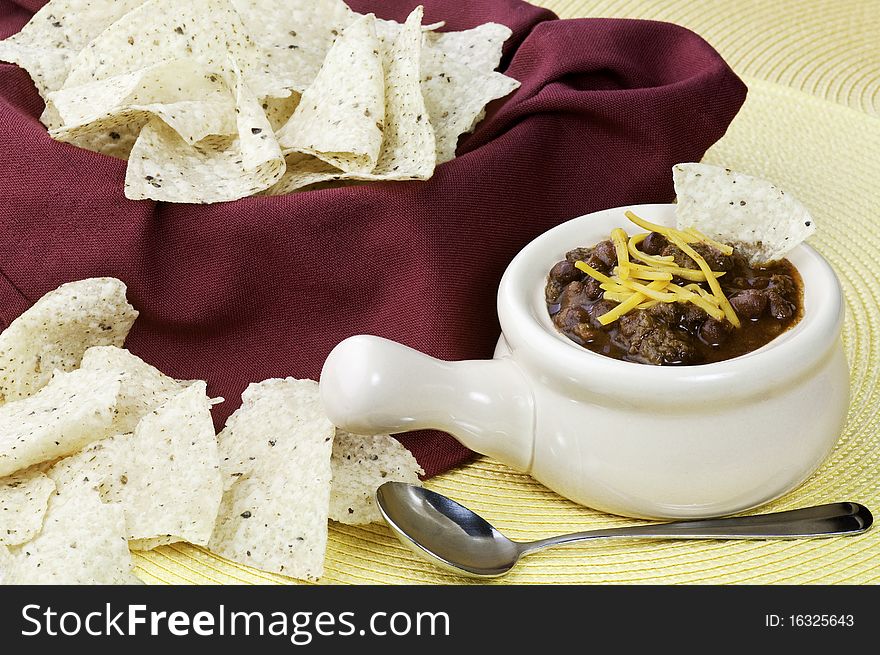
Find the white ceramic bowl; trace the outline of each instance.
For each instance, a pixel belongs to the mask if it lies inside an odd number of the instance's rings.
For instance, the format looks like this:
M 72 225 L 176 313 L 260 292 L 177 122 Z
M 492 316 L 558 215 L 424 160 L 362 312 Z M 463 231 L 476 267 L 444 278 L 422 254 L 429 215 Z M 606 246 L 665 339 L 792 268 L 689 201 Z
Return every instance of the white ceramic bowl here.
M 811 248 L 802 244 L 788 256 L 804 280 L 804 316 L 796 326 L 754 352 L 723 362 L 697 366 L 658 367 L 610 359 L 578 346 L 554 328 L 542 294 L 550 268 L 571 249 L 605 240 L 613 227 L 632 228 L 623 213 L 627 208 L 653 222 L 674 225 L 674 205 L 644 205 L 602 211 L 566 222 L 535 239 L 516 256 L 503 276 L 498 293 L 498 313 L 503 333 L 492 361 L 442 362 L 378 337 L 358 336 L 342 342 L 327 358 L 321 378 L 321 394 L 330 419 L 342 428 L 361 433 L 394 432 L 430 427 L 449 431 L 469 447 L 524 471 L 571 500 L 611 513 L 648 518 L 695 518 L 730 514 L 761 505 L 795 488 L 819 466 L 839 437 L 848 407 L 849 376 L 841 339 L 844 308 L 839 282 L 830 266 Z

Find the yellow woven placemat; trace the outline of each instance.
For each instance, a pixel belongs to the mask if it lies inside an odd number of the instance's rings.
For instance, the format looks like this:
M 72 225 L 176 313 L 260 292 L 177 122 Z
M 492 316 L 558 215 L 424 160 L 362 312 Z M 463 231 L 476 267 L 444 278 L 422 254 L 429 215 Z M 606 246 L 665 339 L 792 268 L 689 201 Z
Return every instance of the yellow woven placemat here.
M 792 88 L 778 82 L 817 79 L 802 62 L 807 61 L 797 23 L 803 9 L 819 2 L 783 2 L 790 14 L 774 23 L 786 29 L 775 36 L 791 66 L 772 67 L 760 58 L 742 68 L 714 41 L 738 71 L 790 71 L 766 81 L 748 73 L 749 97 L 727 134 L 707 155 L 705 160 L 768 178 L 800 197 L 814 213 L 820 228 L 811 243 L 833 264 L 843 284 L 848 312 L 844 335 L 851 370 L 852 401 L 845 432 L 827 462 L 801 488 L 761 509 L 778 510 L 838 500 L 860 501 L 880 512 L 880 184 L 880 118 L 868 111 L 877 107 L 880 53 L 850 62 L 861 70 L 853 82 L 832 81 Z M 789 541 L 595 543 L 535 554 L 499 583 L 880 583 L 880 528 L 856 538 Z M 472 464 L 430 480 L 428 485 L 474 508 L 512 538 L 531 539 L 564 532 L 635 523 L 572 504 L 529 478 L 483 457 Z M 331 526 L 324 583 L 468 583 L 440 572 L 402 547 L 382 524 L 365 527 Z M 294 581 L 227 562 L 200 548 L 181 543 L 136 556 L 136 574 L 148 583 L 290 583 Z M 544 2 L 564 15 L 612 15 L 610 7 L 663 9 L 667 14 L 652 16 L 679 22 L 701 31 L 695 17 L 714 21 L 716 32 L 732 48 L 740 47 L 745 58 L 749 47 L 737 45 L 748 31 L 746 22 L 725 22 L 718 13 L 757 3 L 701 2 Z M 847 23 L 866 40 L 880 32 L 880 10 L 871 15 L 875 25 Z M 850 75 L 846 57 L 838 61 L 823 59 L 812 69 Z M 842 52 L 860 52 L 857 39 L 831 50 L 831 58 Z M 690 8 L 684 20 L 668 14 L 674 8 Z M 766 11 L 776 16 L 777 3 L 761 3 Z M 873 4 L 859 3 L 823 3 L 832 7 Z M 806 30 L 818 23 L 805 21 Z
M 880 0 L 534 0 L 534 4 L 546 6 L 562 17 L 619 17 L 652 19 L 677 23 L 697 32 L 713 45 L 738 73 L 779 83 L 875 115 L 880 113 Z

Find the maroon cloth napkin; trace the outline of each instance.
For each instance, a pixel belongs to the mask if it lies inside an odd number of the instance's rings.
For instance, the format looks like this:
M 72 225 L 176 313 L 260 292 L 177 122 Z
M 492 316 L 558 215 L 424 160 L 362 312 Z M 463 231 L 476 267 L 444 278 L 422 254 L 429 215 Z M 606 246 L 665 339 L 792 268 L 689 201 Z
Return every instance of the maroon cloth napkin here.
M 687 29 L 659 22 L 599 19 L 559 20 L 550 12 L 516 0 L 423 0 L 426 23 L 443 20 L 452 31 L 495 20 L 514 29 L 501 67 L 523 84 L 511 97 L 495 103 L 475 132 L 460 141 L 457 158 L 438 167 L 431 181 L 388 183 L 208 205 L 179 205 L 127 200 L 123 194 L 125 162 L 51 140 L 38 120 L 43 105 L 25 71 L 0 63 L 0 328 L 11 321 L 41 295 L 65 282 L 95 275 L 122 278 L 140 315 L 126 345 L 134 352 L 176 378 L 208 380 L 209 392 L 227 399 L 213 411 L 218 428 L 236 407 L 247 383 L 277 376 L 318 377 L 326 355 L 342 339 L 361 332 L 385 336 L 444 359 L 490 358 L 499 333 L 495 307 L 496 286 L 509 260 L 530 240 L 559 223 L 588 212 L 623 204 L 672 201 L 671 165 L 696 160 L 722 135 L 744 100 L 746 88 L 708 44 Z M 434 431 L 401 436 L 430 476 L 466 460 L 471 453 L 451 437 Z M 0 0 L 0 38 L 19 30 L 39 2 Z M 417 0 L 353 1 L 353 9 L 403 21 Z

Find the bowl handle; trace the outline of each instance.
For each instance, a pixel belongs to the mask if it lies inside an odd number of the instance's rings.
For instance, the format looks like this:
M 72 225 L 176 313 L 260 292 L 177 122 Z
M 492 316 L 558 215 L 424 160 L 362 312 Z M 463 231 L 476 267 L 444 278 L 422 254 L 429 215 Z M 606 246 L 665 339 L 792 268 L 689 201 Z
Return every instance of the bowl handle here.
M 395 433 L 428 428 L 449 432 L 470 449 L 492 457 L 522 471 L 529 471 L 533 444 L 534 408 L 533 395 L 524 375 L 511 358 L 449 362 L 436 359 L 398 343 L 374 336 L 358 335 L 340 342 L 327 357 L 321 374 L 320 392 L 328 417 L 337 427 L 359 434 Z

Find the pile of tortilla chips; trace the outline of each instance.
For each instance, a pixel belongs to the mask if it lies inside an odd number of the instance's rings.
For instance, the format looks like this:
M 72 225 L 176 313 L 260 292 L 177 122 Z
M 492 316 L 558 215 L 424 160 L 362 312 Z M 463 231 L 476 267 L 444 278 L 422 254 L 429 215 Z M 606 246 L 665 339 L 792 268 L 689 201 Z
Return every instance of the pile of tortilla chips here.
M 502 45 L 512 32 L 504 25 L 489 23 L 461 32 L 437 32 L 442 23 L 422 26 L 423 9 L 418 6 L 403 24 L 353 12 L 340 0 L 52 0 L 17 34 L 0 43 L 0 61 L 15 63 L 28 70 L 47 106 L 41 119 L 55 139 L 128 160 L 124 192 L 128 198 L 194 203 L 229 201 L 256 194 L 282 195 L 320 184 L 349 184 L 359 181 L 428 179 L 437 165 L 453 158 L 459 136 L 474 129 L 489 102 L 510 94 L 520 83 L 494 71 L 500 62 Z
M 422 471 L 410 453 L 390 435 L 360 436 L 338 431 L 323 414 L 316 381 L 273 378 L 250 386 L 220 434 L 215 434 L 210 412 L 215 401 L 207 395 L 205 382 L 174 380 L 121 347 L 138 313 L 126 301 L 124 284 L 114 278 L 94 278 L 66 284 L 45 296 L 0 334 L 0 584 L 102 584 L 134 582 L 130 550 L 147 550 L 180 540 L 202 545 L 227 558 L 268 571 L 314 581 L 322 575 L 329 519 L 356 525 L 380 520 L 373 493 L 378 486 L 389 479 L 417 484 Z

